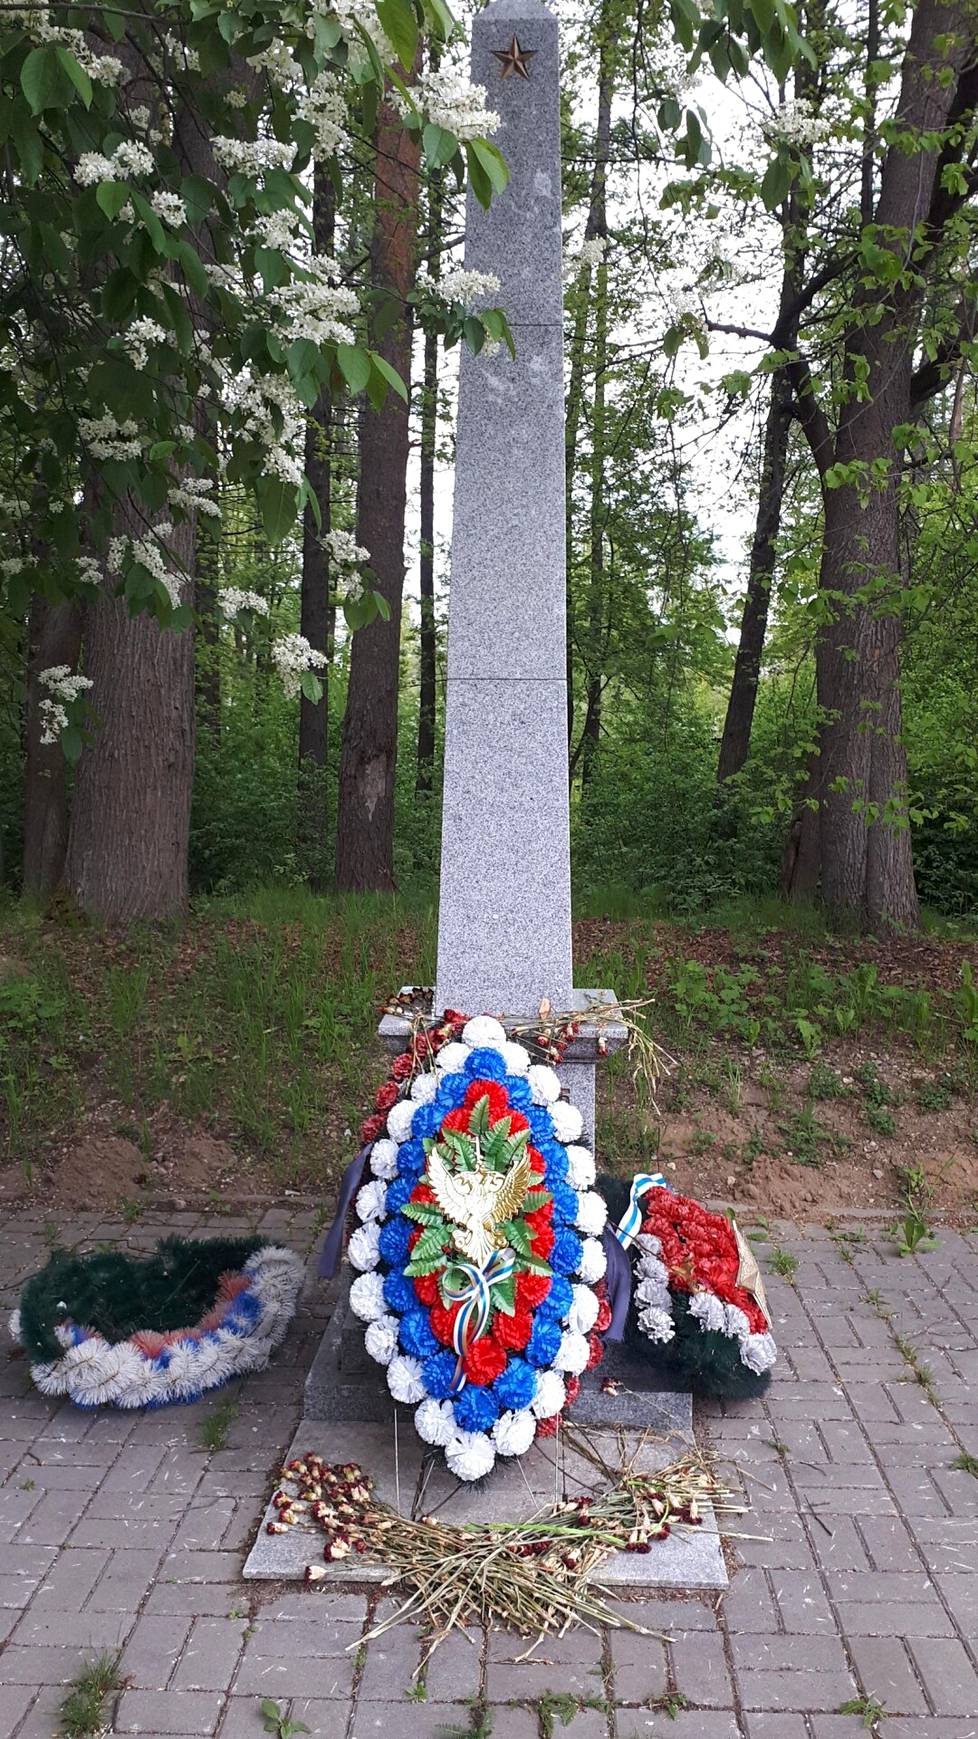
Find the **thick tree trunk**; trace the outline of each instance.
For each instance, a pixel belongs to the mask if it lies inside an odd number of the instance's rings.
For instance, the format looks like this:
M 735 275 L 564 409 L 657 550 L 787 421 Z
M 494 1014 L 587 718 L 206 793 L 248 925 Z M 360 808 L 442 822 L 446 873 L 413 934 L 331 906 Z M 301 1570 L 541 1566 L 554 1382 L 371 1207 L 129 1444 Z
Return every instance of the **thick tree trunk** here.
M 310 506 L 304 510 L 300 612 L 300 630 L 313 649 L 330 658 L 336 607 L 330 596 L 329 558 L 323 540 L 332 527 L 331 455 L 332 409 L 329 393 L 322 391 L 307 425 L 305 448 L 305 471 L 319 507 L 319 524 Z M 324 770 L 327 764 L 329 664 L 319 671 L 324 695 L 316 704 L 300 695 L 298 755 L 298 836 L 303 859 L 309 866 L 309 882 L 315 887 L 325 883 L 328 824 Z M 324 165 L 318 164 L 314 176 L 313 224 L 317 254 L 332 254 L 335 234 L 335 196 L 332 180 Z
M 391 391 L 379 412 L 365 405 L 360 418 L 360 473 L 358 489 L 358 540 L 369 552 L 376 588 L 388 602 L 390 620 L 377 619 L 354 635 L 341 755 L 337 830 L 336 878 L 339 889 L 393 889 L 394 788 L 397 744 L 397 712 L 403 579 L 406 476 L 409 448 L 409 413 L 401 398 Z M 378 125 L 375 228 L 371 251 L 374 283 L 404 302 L 413 281 L 417 210 L 419 149 L 391 108 L 384 104 Z M 402 315 L 375 345 L 406 382 L 410 379 L 411 330 L 407 305 Z
M 92 743 L 84 749 L 76 773 L 65 875 L 66 885 L 83 911 L 109 924 L 172 919 L 184 910 L 188 891 L 187 862 L 194 746 L 194 632 L 164 629 L 145 612 L 133 618 L 108 581 L 87 609 L 84 630 L 84 670 L 94 684 L 89 697 L 95 724 Z M 176 529 L 167 545 L 188 568 L 193 554 L 193 528 L 186 524 Z M 145 531 L 138 516 L 130 523 L 134 535 Z
M 437 644 L 434 591 L 434 493 L 438 420 L 438 339 L 435 333 L 426 333 L 424 347 L 424 369 L 420 440 L 420 541 L 419 566 L 420 612 L 419 661 L 419 702 L 416 771 L 416 792 L 423 795 L 432 791 L 436 732 L 436 672 Z M 433 280 L 439 276 L 442 217 L 442 190 L 440 173 L 431 177 L 426 245 L 428 271 Z
M 220 523 L 202 515 L 197 524 L 197 563 L 195 581 L 195 603 L 199 638 L 195 674 L 196 730 L 217 742 L 221 731 L 221 688 L 219 655 L 220 627 L 217 611 L 217 595 L 220 577 Z
M 44 900 L 58 888 L 63 875 L 68 836 L 66 763 L 60 742 L 41 744 L 42 728 L 39 704 L 45 693 L 37 684 L 40 672 L 62 664 L 75 670 L 80 653 L 82 610 L 77 602 L 50 602 L 38 594 L 32 600 L 29 625 L 24 806 L 23 891 Z
M 744 765 L 748 756 L 766 634 L 781 515 L 792 412 L 793 392 L 783 369 L 773 376 L 766 423 L 756 522 L 750 556 L 747 590 L 743 609 L 740 637 L 717 765 L 718 783 L 735 775 Z

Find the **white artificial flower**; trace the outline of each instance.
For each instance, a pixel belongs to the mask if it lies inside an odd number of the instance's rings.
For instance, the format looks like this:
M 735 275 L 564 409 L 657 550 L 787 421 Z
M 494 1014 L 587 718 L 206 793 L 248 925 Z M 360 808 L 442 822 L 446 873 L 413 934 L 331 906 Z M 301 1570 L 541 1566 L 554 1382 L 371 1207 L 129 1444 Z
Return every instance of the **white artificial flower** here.
M 470 1048 L 468 1044 L 464 1044 L 459 1041 L 450 1041 L 437 1052 L 435 1060 L 436 1068 L 439 1073 L 453 1073 L 462 1069 L 470 1053 Z
M 587 1237 L 582 1242 L 582 1251 L 578 1271 L 581 1279 L 589 1284 L 593 1284 L 603 1277 L 606 1271 L 607 1259 L 601 1241 L 595 1238 Z
M 583 1118 L 578 1108 L 563 1100 L 558 1100 L 549 1107 L 557 1139 L 566 1145 L 579 1142 L 583 1132 Z
M 748 1335 L 740 1344 L 740 1357 L 745 1366 L 756 1374 L 761 1375 L 775 1364 L 777 1357 L 776 1343 L 770 1333 Z
M 508 1073 L 518 1077 L 527 1075 L 531 1061 L 530 1053 L 523 1045 L 513 1041 L 508 1040 L 499 1048 Z
M 535 1437 L 537 1422 L 531 1407 L 505 1412 L 498 1418 L 493 1427 L 492 1436 L 497 1453 L 506 1456 L 520 1455 L 526 1452 Z
M 402 1354 L 398 1354 L 388 1363 L 387 1374 L 388 1387 L 394 1400 L 406 1404 L 415 1404 L 424 1400 L 427 1395 L 421 1373 L 421 1363 L 417 1358 Z
M 410 1090 L 410 1098 L 416 1104 L 425 1104 L 431 1102 L 436 1096 L 439 1083 L 436 1075 L 429 1071 L 424 1071 L 417 1074 L 413 1079 Z
M 360 1319 L 368 1324 L 386 1313 L 386 1306 L 383 1289 L 384 1283 L 383 1276 L 375 1270 L 370 1272 L 359 1274 L 351 1285 L 349 1295 L 350 1306 L 354 1313 Z
M 572 1375 L 579 1375 L 586 1369 L 590 1354 L 590 1346 L 585 1336 L 573 1329 L 568 1329 L 562 1335 L 560 1344 L 553 1362 L 556 1370 Z
M 364 1222 L 377 1220 L 384 1217 L 387 1191 L 386 1183 L 377 1179 L 373 1179 L 361 1187 L 357 1194 L 355 1204 L 358 1217 Z
M 370 1168 L 375 1177 L 388 1181 L 396 1175 L 398 1163 L 398 1148 L 395 1142 L 386 1138 L 381 1138 L 373 1143 L 370 1155 Z
M 350 1236 L 348 1247 L 348 1254 L 351 1265 L 358 1270 L 366 1272 L 376 1268 L 379 1261 L 379 1241 L 380 1229 L 376 1221 L 357 1227 Z
M 750 1335 L 750 1327 L 749 1320 L 744 1312 L 737 1306 L 730 1304 L 725 1307 L 726 1322 L 725 1331 L 729 1337 L 743 1341 Z
M 566 1319 L 569 1328 L 586 1337 L 594 1327 L 600 1307 L 598 1297 L 590 1286 L 578 1283 L 573 1285 L 573 1300 Z
M 638 1312 L 638 1324 L 645 1337 L 657 1343 L 666 1343 L 674 1338 L 675 1330 L 671 1314 L 667 1310 L 649 1306 Z
M 463 1028 L 462 1037 L 465 1044 L 473 1049 L 484 1047 L 499 1049 L 506 1041 L 506 1032 L 502 1024 L 492 1016 L 482 1015 L 469 1020 Z
M 661 1242 L 658 1237 L 651 1233 L 639 1232 L 633 1241 L 636 1249 L 658 1257 L 661 1253 Z
M 495 1451 L 491 1438 L 484 1432 L 457 1431 L 446 1447 L 446 1461 L 449 1469 L 455 1477 L 462 1481 L 471 1482 L 483 1477 L 491 1471 L 495 1462 Z
M 607 1221 L 607 1206 L 602 1196 L 597 1191 L 589 1191 L 579 1195 L 576 1227 L 588 1236 L 599 1237 Z
M 715 1332 L 726 1333 L 726 1309 L 724 1304 L 713 1292 L 701 1291 L 692 1296 L 689 1303 L 689 1312 L 700 1324 L 702 1330 Z
M 418 1407 L 414 1416 L 415 1429 L 423 1442 L 436 1447 L 445 1448 L 456 1434 L 457 1430 L 452 1403 L 446 1400 L 440 1401 L 428 1396 Z
M 541 1106 L 551 1106 L 560 1098 L 561 1084 L 558 1076 L 552 1068 L 544 1064 L 532 1064 L 528 1070 L 527 1078 L 531 1087 L 534 1104 Z
M 365 1348 L 369 1356 L 377 1362 L 389 1367 L 397 1349 L 399 1320 L 391 1313 L 386 1312 L 368 1323 L 364 1337 Z
M 392 1106 L 387 1118 L 387 1127 L 390 1137 L 398 1144 L 405 1142 L 410 1138 L 415 1106 L 409 1099 L 400 1099 Z
M 538 1372 L 536 1393 L 531 1404 L 531 1410 L 537 1419 L 546 1419 L 554 1416 L 562 1410 L 566 1399 L 566 1390 L 563 1380 L 556 1370 L 549 1369 Z
M 568 1163 L 567 1182 L 577 1191 L 589 1189 L 595 1183 L 596 1169 L 594 1157 L 589 1148 L 576 1144 L 572 1144 L 567 1147 L 567 1159 Z

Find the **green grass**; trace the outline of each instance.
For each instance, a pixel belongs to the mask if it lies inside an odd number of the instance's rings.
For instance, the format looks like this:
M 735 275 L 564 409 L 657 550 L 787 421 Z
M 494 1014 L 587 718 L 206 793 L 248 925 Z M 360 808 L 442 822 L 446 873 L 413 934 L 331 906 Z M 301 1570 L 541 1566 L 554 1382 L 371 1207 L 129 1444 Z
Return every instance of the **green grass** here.
M 217 1403 L 200 1421 L 197 1428 L 197 1442 L 199 1447 L 209 1453 L 224 1450 L 228 1445 L 231 1428 L 240 1414 L 240 1403 L 232 1397 L 226 1396 Z
M 70 1685 L 60 1706 L 58 1733 L 59 1739 L 82 1739 L 101 1734 L 105 1729 L 108 1703 L 110 1698 L 122 1689 L 124 1681 L 119 1671 L 119 1656 L 105 1651 L 83 1666 Z

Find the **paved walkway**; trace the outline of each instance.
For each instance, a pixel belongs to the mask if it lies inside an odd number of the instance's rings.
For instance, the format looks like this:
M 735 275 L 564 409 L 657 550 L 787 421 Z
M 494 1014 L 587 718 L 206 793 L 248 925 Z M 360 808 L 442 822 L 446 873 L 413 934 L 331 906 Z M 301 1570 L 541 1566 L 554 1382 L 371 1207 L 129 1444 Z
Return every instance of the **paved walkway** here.
M 423 1701 L 411 1681 L 421 1644 L 406 1627 L 352 1649 L 371 1622 L 367 1597 L 258 1587 L 240 1580 L 240 1567 L 278 1461 L 297 1420 L 302 1381 L 321 1327 L 319 1291 L 311 1281 L 296 1331 L 268 1371 L 197 1405 L 138 1416 L 81 1413 L 38 1397 L 19 1358 L 0 1361 L 0 1736 L 53 1739 L 63 1689 L 94 1651 L 121 1649 L 126 1686 L 115 1702 L 111 1733 L 249 1739 L 263 1732 L 259 1702 L 269 1696 L 321 1739 L 432 1739 L 446 1731 L 505 1739 L 646 1739 L 842 1739 L 865 1732 L 871 1716 L 838 1712 L 851 1699 L 878 1699 L 882 1739 L 968 1739 L 978 1732 L 978 1477 L 951 1467 L 963 1450 L 978 1454 L 978 1238 L 946 1233 L 933 1254 L 901 1262 L 881 1238 L 860 1244 L 818 1233 L 780 1236 L 798 1261 L 794 1286 L 772 1274 L 769 1291 L 783 1357 L 767 1401 L 705 1410 L 700 1425 L 749 1482 L 755 1506 L 733 1546 L 738 1566 L 725 1596 L 656 1598 L 637 1609 L 668 1643 L 617 1632 L 544 1644 L 528 1663 L 516 1660 L 525 1644 L 504 1633 L 446 1644 L 429 1664 Z M 184 1215 L 128 1227 L 80 1217 L 69 1241 L 149 1247 L 166 1231 L 247 1230 L 249 1223 Z M 10 1216 L 0 1238 L 4 1304 L 14 1304 L 24 1278 L 46 1258 L 45 1227 L 38 1218 Z M 312 1214 L 275 1209 L 259 1221 L 261 1231 L 307 1249 L 315 1236 Z M 202 1449 L 201 1424 L 235 1401 L 224 1448 Z

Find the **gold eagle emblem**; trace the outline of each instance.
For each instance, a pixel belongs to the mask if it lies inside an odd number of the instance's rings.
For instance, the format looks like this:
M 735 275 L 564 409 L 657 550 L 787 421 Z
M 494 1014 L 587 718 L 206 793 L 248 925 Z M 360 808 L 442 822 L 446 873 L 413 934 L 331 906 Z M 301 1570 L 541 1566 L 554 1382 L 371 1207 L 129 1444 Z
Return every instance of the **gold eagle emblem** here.
M 515 1159 L 506 1172 L 491 1171 L 481 1162 L 471 1171 L 450 1169 L 437 1147 L 428 1154 L 427 1177 L 441 1211 L 454 1227 L 454 1241 L 461 1254 L 481 1268 L 485 1266 L 494 1250 L 504 1247 L 506 1241 L 498 1227 L 519 1211 L 533 1180 L 529 1156 L 525 1151 Z

